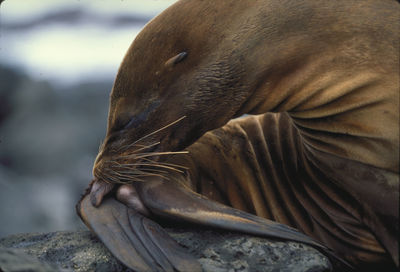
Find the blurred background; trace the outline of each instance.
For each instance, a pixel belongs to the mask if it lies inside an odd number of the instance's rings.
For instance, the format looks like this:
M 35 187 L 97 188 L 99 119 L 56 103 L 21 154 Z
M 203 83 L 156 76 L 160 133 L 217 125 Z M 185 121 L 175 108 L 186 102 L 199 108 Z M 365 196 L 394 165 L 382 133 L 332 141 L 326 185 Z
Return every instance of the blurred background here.
M 95 0 L 91 1 L 77 0 L 6 0 L 0 4 L 0 237 L 15 233 L 28 232 L 43 232 L 63 230 L 72 230 L 84 227 L 75 213 L 75 204 L 92 178 L 91 169 L 101 141 L 105 134 L 108 105 L 108 96 L 121 61 L 132 40 L 148 21 L 177 0 Z

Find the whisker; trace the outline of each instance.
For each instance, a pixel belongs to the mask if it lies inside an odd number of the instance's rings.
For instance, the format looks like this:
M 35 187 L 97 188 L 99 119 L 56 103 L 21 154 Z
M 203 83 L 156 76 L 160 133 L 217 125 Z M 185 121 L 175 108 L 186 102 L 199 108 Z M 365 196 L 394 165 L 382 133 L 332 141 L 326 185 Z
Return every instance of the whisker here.
M 172 152 L 158 152 L 142 153 L 127 155 L 118 157 L 121 158 L 131 158 L 138 159 L 155 156 L 168 155 L 184 154 L 188 154 L 190 152 L 186 151 L 174 151 L 176 152 L 170 151 Z
M 160 144 L 159 140 L 158 142 L 156 142 L 147 146 L 143 146 L 142 148 L 137 149 L 133 151 L 132 152 L 132 153 L 136 153 L 143 150 L 148 149 L 152 147 L 156 146 Z
M 123 178 L 132 179 L 134 180 L 140 177 L 144 177 L 153 176 L 161 177 L 167 179 L 169 179 L 168 178 L 160 174 L 154 173 L 148 173 L 144 172 L 140 173 L 136 173 L 131 171 L 132 172 L 117 172 L 111 169 L 108 169 L 116 173 L 116 175 L 117 175 Z
M 133 174 L 138 173 L 138 174 L 145 173 L 153 173 L 168 174 L 168 172 L 166 171 L 157 169 L 143 168 L 133 170 L 126 168 L 121 168 L 123 169 L 127 169 L 123 171 L 115 170 L 113 171 L 115 171 L 123 173 L 129 173 Z
M 136 171 L 131 170 L 127 171 L 117 171 L 113 169 L 108 168 L 106 169 L 112 172 L 116 175 L 120 177 L 135 177 L 142 174 L 147 174 L 149 173 L 144 171 L 138 170 L 134 170 Z
M 127 166 L 149 166 L 162 168 L 172 170 L 180 173 L 184 173 L 183 171 L 170 166 L 158 164 L 150 163 L 142 163 L 138 162 L 140 163 L 124 164 Z
M 160 168 L 167 169 L 177 172 L 181 173 L 185 173 L 183 171 L 170 166 L 163 165 L 159 164 L 152 164 L 151 166 Z
M 118 179 L 115 177 L 109 175 L 103 172 L 101 172 L 100 176 L 102 177 L 102 180 L 106 181 L 104 182 L 108 182 L 108 180 L 112 181 L 108 183 L 118 183 Z
M 137 171 L 129 170 L 119 171 L 111 170 L 116 172 L 118 173 L 130 175 L 135 175 L 144 174 L 153 173 L 149 171 L 135 170 Z M 158 173 L 166 173 L 166 174 L 169 172 L 163 171 L 159 171 L 155 169 L 153 171 L 157 172 Z
M 141 146 L 141 147 L 132 151 L 131 153 L 136 153 L 140 151 L 145 150 L 160 144 L 160 142 L 155 142 L 155 143 L 147 145 L 130 144 L 122 148 L 125 150 L 126 150 L 131 147 L 134 146 Z
M 132 176 L 131 174 L 123 173 L 123 171 L 116 171 L 112 169 L 108 168 L 106 169 L 108 170 L 115 174 L 116 176 L 121 177 L 128 177 Z
M 124 173 L 126 174 L 121 173 L 109 168 L 105 168 L 106 171 L 96 171 L 95 175 L 99 178 L 105 182 L 110 183 L 119 184 L 123 184 L 132 182 L 136 181 L 138 182 L 142 182 L 146 181 L 139 177 L 142 177 L 149 176 L 151 173 L 140 171 L 136 174 L 131 171 L 131 173 Z M 159 174 L 154 173 L 153 175 L 159 176 L 163 178 L 168 179 L 168 178 Z
M 114 168 L 123 169 L 129 170 L 131 171 L 126 171 L 132 173 L 137 172 L 142 173 L 140 172 L 147 173 L 148 173 L 152 171 L 159 173 L 163 173 L 166 174 L 169 172 L 157 169 L 145 168 L 136 169 L 132 170 L 132 167 L 129 167 L 119 166 Z M 114 170 L 117 171 L 119 170 Z M 122 172 L 124 171 L 119 171 Z
M 157 156 L 170 155 L 183 154 L 187 154 L 190 152 L 186 151 L 179 151 L 177 152 L 155 152 L 141 155 L 134 157 L 137 159 L 139 159 L 149 157 Z
M 144 180 L 139 178 L 136 176 L 130 175 L 126 175 L 115 172 L 115 174 L 119 177 L 117 178 L 118 180 L 114 183 L 122 183 L 124 182 L 120 182 L 125 180 L 127 182 L 140 181 L 144 181 Z
M 173 125 L 179 122 L 185 118 L 187 117 L 185 116 L 184 116 L 180 118 L 159 129 L 152 132 L 140 138 L 133 143 L 133 144 L 137 144 L 136 143 L 141 141 L 146 138 L 155 134 Z
M 188 167 L 176 164 L 164 162 L 155 161 L 148 158 L 143 158 L 143 160 L 145 160 L 149 162 L 160 164 L 161 164 L 174 167 L 179 168 L 186 169 L 184 170 L 189 170 L 189 168 Z

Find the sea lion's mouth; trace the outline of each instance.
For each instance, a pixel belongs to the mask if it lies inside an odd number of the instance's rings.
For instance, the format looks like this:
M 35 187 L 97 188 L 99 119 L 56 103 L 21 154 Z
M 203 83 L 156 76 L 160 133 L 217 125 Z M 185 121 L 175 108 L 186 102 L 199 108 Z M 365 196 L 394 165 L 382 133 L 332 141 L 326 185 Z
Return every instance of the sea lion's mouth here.
M 164 159 L 170 155 L 188 154 L 188 151 L 172 151 L 170 152 L 164 151 L 163 152 L 159 142 L 146 146 L 144 146 L 134 150 L 134 151 L 121 154 L 98 164 L 94 171 L 94 174 L 97 179 L 113 184 L 130 184 L 136 182 L 146 181 L 147 178 L 152 177 L 159 177 L 167 180 L 171 172 L 178 172 L 183 174 L 187 167 L 167 162 L 169 161 Z
M 168 162 L 168 156 L 173 155 L 186 154 L 188 151 L 174 151 L 169 140 L 171 135 L 165 130 L 172 127 L 185 118 L 185 115 L 175 120 L 140 137 L 125 145 L 113 146 L 113 143 L 119 143 L 116 141 L 107 143 L 103 148 L 102 154 L 114 154 L 109 156 L 102 155 L 95 164 L 94 175 L 97 179 L 113 184 L 130 184 L 139 181 L 145 181 L 150 177 L 158 177 L 167 180 L 170 173 L 175 172 L 184 173 L 185 167 Z M 112 152 L 107 151 L 112 149 Z
M 102 166 L 99 166 L 94 169 L 94 174 L 95 178 L 91 184 L 90 193 L 90 200 L 93 206 L 98 207 L 105 195 L 109 194 L 114 189 L 117 184 L 123 186 L 133 184 L 137 182 L 144 182 L 152 178 L 161 178 L 161 180 L 169 180 L 168 176 L 169 176 L 171 172 L 177 172 L 183 174 L 188 168 L 180 165 L 158 160 L 164 155 L 169 155 L 184 154 L 188 153 L 187 151 L 167 152 L 161 152 L 160 142 L 147 146 L 143 146 L 141 150 L 142 151 L 146 149 L 146 152 L 127 155 L 122 155 L 111 160 L 97 164 Z M 140 211 L 145 211 L 140 203 L 135 202 L 131 205 L 138 205 Z

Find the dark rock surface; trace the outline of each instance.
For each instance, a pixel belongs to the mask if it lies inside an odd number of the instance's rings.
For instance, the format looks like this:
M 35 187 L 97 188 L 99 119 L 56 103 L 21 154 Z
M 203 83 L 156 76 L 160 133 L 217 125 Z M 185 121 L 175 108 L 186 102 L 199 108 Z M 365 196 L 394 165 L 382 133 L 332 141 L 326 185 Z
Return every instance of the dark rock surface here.
M 253 271 L 314 272 L 331 271 L 331 266 L 329 260 L 314 248 L 293 242 L 280 242 L 234 233 L 200 230 L 193 231 L 183 230 L 168 230 L 171 236 L 196 257 L 203 266 L 204 271 L 220 272 Z M 79 231 L 75 232 L 58 232 L 42 234 L 33 233 L 13 235 L 0 239 L 0 271 L 30 271 L 34 272 L 45 271 L 130 271 L 117 261 L 95 236 L 88 231 Z
M 6 271 L 21 272 L 25 271 L 44 272 L 48 272 L 57 271 L 57 267 L 44 263 L 40 261 L 36 258 L 25 253 L 22 249 L 10 248 L 4 248 L 0 247 L 0 271 Z

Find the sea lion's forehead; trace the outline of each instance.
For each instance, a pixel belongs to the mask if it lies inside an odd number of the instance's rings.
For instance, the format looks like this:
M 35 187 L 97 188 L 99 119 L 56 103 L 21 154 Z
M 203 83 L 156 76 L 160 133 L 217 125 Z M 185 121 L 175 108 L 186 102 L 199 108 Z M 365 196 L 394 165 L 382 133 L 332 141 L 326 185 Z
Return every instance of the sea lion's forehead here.
M 119 69 L 114 85 L 111 98 L 124 97 L 128 97 L 133 90 L 138 94 L 152 90 L 166 87 L 169 82 L 160 82 L 167 79 L 171 81 L 175 79 L 180 74 L 164 73 L 167 71 L 171 72 L 171 69 L 176 68 L 178 63 L 186 62 L 192 55 L 190 46 L 185 46 L 183 42 L 176 42 L 175 38 L 166 35 L 159 35 L 155 38 L 147 39 L 146 35 L 139 37 L 133 42 L 126 55 Z
M 226 38 L 231 35 L 230 24 L 234 15 L 228 12 L 222 3 L 207 0 L 195 2 L 191 1 L 179 1 L 149 22 L 137 36 L 131 45 L 121 65 L 116 79 L 112 97 L 127 97 L 132 90 L 137 94 L 151 90 L 155 91 L 165 89 L 179 77 L 204 62 L 208 57 L 216 52 Z M 172 68 L 173 72 L 165 73 L 166 69 L 174 57 L 183 61 Z M 240 13 L 247 4 L 242 1 L 231 1 L 231 5 L 241 7 L 235 8 L 236 12 Z M 186 53 L 184 60 L 176 56 L 182 56 Z

